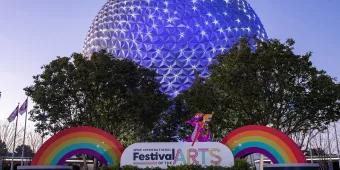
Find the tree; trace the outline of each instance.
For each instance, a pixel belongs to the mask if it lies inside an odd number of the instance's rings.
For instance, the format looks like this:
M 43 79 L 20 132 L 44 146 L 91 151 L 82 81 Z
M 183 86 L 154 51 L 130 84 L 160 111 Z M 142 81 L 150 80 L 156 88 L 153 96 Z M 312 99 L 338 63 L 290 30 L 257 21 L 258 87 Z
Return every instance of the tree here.
M 70 57 L 59 57 L 48 64 L 42 67 L 44 73 L 34 76 L 34 84 L 24 89 L 27 95 L 32 98 L 35 104 L 33 110 L 30 110 L 31 120 L 35 121 L 36 130 L 40 133 L 46 133 L 50 132 L 53 134 L 65 128 L 74 126 L 87 125 L 97 127 L 111 133 L 119 138 L 119 140 L 126 144 L 138 141 L 144 141 L 151 137 L 151 130 L 153 126 L 158 119 L 160 114 L 168 108 L 168 98 L 158 90 L 160 86 L 155 79 L 156 73 L 145 68 L 140 67 L 131 61 L 118 59 L 103 51 L 98 53 L 94 53 L 90 59 L 85 58 L 80 54 L 74 54 Z
M 34 154 L 33 151 L 29 145 L 20 145 L 16 147 L 15 152 L 15 156 L 20 157 L 22 156 L 22 150 L 24 147 L 24 157 L 33 157 Z
M 217 57 L 217 62 L 210 67 L 211 75 L 208 79 L 198 78 L 192 88 L 185 92 L 176 99 L 184 106 L 189 113 L 202 112 L 208 113 L 215 112 L 211 127 L 214 133 L 214 137 L 220 138 L 228 132 L 238 127 L 249 124 L 267 125 L 279 129 L 289 135 L 298 132 L 304 132 L 313 129 L 324 129 L 330 122 L 338 120 L 340 115 L 340 85 L 335 83 L 334 79 L 327 75 L 325 71 L 316 69 L 310 60 L 311 54 L 299 55 L 294 54 L 293 50 L 294 40 L 289 40 L 285 43 L 281 43 L 277 40 L 269 40 L 266 42 L 258 42 L 256 50 L 251 50 L 246 40 L 242 39 L 239 44 L 235 45 L 228 53 Z
M 178 141 L 181 139 L 179 135 L 185 127 L 185 123 L 184 118 L 189 116 L 182 111 L 177 109 L 182 109 L 175 104 L 173 104 L 167 111 L 162 113 L 159 121 L 156 123 L 152 133 L 153 134 L 152 141 L 155 142 L 173 142 Z
M 321 157 L 322 156 L 327 155 L 326 151 L 324 149 L 320 148 L 312 148 L 307 151 L 305 151 L 305 154 L 308 156 L 312 156 L 316 157 L 317 156 Z
M 38 148 L 42 145 L 42 138 L 40 134 L 32 132 L 30 132 L 29 134 L 28 132 L 27 139 L 27 143 L 32 149 L 34 153 L 37 152 Z
M 0 126 L 0 141 L 6 142 L 5 143 L 6 145 L 10 151 L 12 151 L 14 143 L 15 129 L 15 124 L 11 123 L 13 124 L 7 122 L 3 123 L 1 121 Z M 17 144 L 21 142 L 22 140 L 22 136 L 23 128 L 17 129 L 16 144 Z
M 3 157 L 7 155 L 8 151 L 6 144 L 4 141 L 0 140 L 0 157 Z

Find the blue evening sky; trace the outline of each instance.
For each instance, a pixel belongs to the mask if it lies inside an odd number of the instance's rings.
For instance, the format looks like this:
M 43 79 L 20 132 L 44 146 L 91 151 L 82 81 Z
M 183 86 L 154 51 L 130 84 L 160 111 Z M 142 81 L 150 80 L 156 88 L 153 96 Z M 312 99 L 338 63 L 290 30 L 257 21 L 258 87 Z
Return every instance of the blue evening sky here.
M 84 40 L 89 27 L 96 14 L 99 10 L 106 0 L 0 0 L 0 90 L 2 94 L 0 101 L 0 121 L 5 122 L 7 117 L 19 102 L 23 102 L 25 98 L 23 88 L 32 84 L 32 76 L 41 72 L 40 66 L 48 63 L 57 56 L 68 56 L 74 52 L 81 52 Z M 267 31 L 269 37 L 284 40 L 288 38 L 294 38 L 296 41 L 296 53 L 304 53 L 308 51 L 313 51 L 312 61 L 318 69 L 323 69 L 333 77 L 340 77 L 340 35 L 338 32 L 340 29 L 340 0 L 248 0 L 261 19 L 263 24 Z M 24 118 L 20 117 L 21 126 Z M 33 107 L 31 101 L 29 107 Z M 32 123 L 30 126 L 32 130 Z

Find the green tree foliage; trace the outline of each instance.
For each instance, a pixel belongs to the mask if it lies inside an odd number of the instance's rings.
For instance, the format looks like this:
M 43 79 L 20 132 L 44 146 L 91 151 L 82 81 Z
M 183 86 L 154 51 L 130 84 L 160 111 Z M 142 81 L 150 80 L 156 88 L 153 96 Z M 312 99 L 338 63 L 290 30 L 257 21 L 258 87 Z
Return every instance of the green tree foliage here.
M 0 140 L 0 157 L 3 157 L 7 155 L 8 151 L 6 144 L 4 141 Z
M 162 113 L 160 120 L 158 121 L 153 130 L 153 140 L 151 141 L 158 142 L 175 142 L 181 140 L 179 133 L 182 132 L 185 127 L 185 118 L 189 115 L 185 112 L 178 110 L 179 109 L 178 105 L 173 104 L 167 111 L 167 112 Z
M 281 130 L 287 134 L 314 129 L 321 129 L 331 122 L 339 119 L 340 107 L 340 86 L 329 76 L 323 71 L 315 68 L 310 60 L 311 54 L 299 55 L 294 54 L 293 50 L 294 40 L 289 40 L 285 43 L 281 43 L 277 40 L 270 40 L 266 42 L 258 42 L 256 51 L 252 51 L 249 47 L 247 41 L 243 39 L 226 54 L 218 57 L 216 63 L 210 67 L 211 75 L 209 79 L 197 79 L 192 88 L 181 95 L 176 99 L 189 113 L 201 112 L 208 113 L 215 112 L 211 128 L 214 133 L 214 137 L 219 139 L 228 132 L 238 127 L 249 124 L 268 125 Z
M 34 154 L 32 148 L 28 145 L 20 145 L 16 147 L 15 152 L 15 156 L 20 157 L 22 156 L 22 150 L 24 147 L 24 157 L 33 157 Z
M 98 53 L 94 53 L 90 59 L 85 58 L 80 54 L 74 54 L 70 57 L 60 57 L 46 65 L 42 67 L 44 73 L 34 76 L 34 85 L 25 88 L 26 94 L 32 98 L 35 104 L 34 109 L 30 111 L 31 119 L 37 123 L 35 125 L 38 132 L 48 132 L 55 133 L 65 128 L 74 126 L 87 125 L 97 127 L 111 133 L 117 137 L 125 144 L 129 144 L 133 142 L 149 140 L 151 134 L 151 130 L 162 112 L 168 108 L 169 103 L 167 97 L 158 90 L 160 86 L 155 79 L 156 72 L 137 66 L 132 61 L 116 59 L 107 53 L 103 51 Z

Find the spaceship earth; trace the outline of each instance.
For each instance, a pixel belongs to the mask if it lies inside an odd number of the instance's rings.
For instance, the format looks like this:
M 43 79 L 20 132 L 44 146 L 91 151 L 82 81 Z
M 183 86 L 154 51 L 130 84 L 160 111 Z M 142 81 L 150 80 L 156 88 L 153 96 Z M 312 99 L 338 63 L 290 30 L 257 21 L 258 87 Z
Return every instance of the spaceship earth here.
M 267 36 L 266 32 L 260 20 L 246 0 L 109 0 L 102 8 L 95 18 L 85 40 L 83 51 L 84 55 L 88 57 L 94 52 L 97 52 L 103 49 L 113 54 L 114 57 L 130 59 L 141 66 L 155 70 L 158 75 L 156 78 L 161 84 L 160 90 L 169 96 L 174 97 L 192 86 L 196 72 L 202 77 L 208 77 L 209 73 L 208 66 L 213 63 L 216 56 L 220 54 L 225 53 L 242 37 L 248 37 L 250 40 L 250 45 L 255 48 L 255 39 L 266 40 Z

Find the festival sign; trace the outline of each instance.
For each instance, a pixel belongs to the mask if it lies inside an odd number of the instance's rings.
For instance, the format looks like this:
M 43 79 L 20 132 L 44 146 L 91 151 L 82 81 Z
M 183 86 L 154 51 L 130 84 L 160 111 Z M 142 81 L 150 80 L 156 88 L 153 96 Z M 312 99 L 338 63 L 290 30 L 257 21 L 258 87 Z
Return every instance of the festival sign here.
M 131 145 L 127 148 L 124 151 L 121 158 L 121 166 L 131 165 L 132 166 L 136 166 L 140 168 L 153 167 L 167 168 L 168 166 L 189 165 L 193 164 L 197 165 L 206 166 L 220 166 L 229 167 L 234 165 L 234 157 L 232 153 L 229 148 L 222 144 L 218 142 L 196 142 L 193 147 L 191 142 L 166 142 L 162 143 L 160 142 L 158 143 L 136 143 Z

